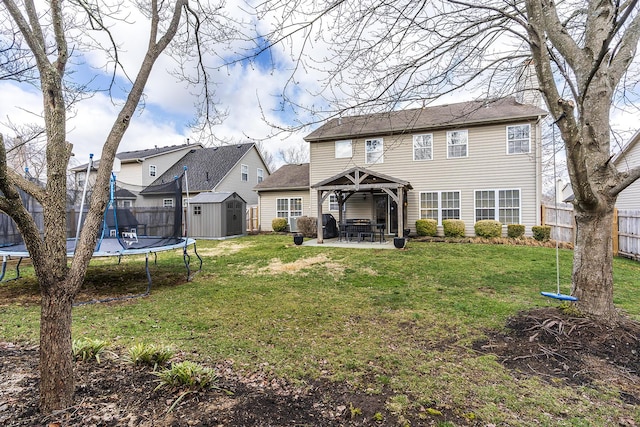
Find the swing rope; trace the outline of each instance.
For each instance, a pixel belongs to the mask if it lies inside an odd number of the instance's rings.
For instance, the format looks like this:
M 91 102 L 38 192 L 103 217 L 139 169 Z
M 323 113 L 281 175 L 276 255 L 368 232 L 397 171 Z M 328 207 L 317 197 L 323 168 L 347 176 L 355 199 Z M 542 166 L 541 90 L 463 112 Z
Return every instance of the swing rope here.
M 558 235 L 556 237 L 555 241 L 556 263 L 556 284 L 557 286 L 556 293 L 548 292 L 540 292 L 543 296 L 555 299 L 567 301 L 577 301 L 578 298 L 570 295 L 562 294 L 560 290 L 560 272 Z M 561 115 L 556 121 L 551 124 L 552 128 L 553 159 L 553 171 L 555 191 L 554 192 L 555 225 L 557 231 L 558 221 L 558 201 L 557 186 L 556 155 L 555 124 L 565 116 Z

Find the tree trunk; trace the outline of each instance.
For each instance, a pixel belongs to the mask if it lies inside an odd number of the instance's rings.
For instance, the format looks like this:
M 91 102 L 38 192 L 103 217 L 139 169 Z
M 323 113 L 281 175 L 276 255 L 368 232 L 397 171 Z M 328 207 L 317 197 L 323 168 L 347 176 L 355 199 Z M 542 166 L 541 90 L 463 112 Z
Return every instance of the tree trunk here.
M 42 291 L 41 308 L 40 359 L 40 402 L 42 413 L 48 413 L 56 409 L 69 408 L 73 403 L 74 384 L 71 329 L 72 317 L 72 297 L 65 293 L 61 294 Z M 61 283 L 57 285 L 48 284 L 40 289 L 66 289 L 66 283 Z
M 572 281 L 573 295 L 579 298 L 578 307 L 585 314 L 605 322 L 611 323 L 615 322 L 618 316 L 613 304 L 613 276 L 612 229 L 614 204 L 605 208 L 597 209 L 592 212 L 587 212 L 576 209 L 576 243 L 574 251 Z

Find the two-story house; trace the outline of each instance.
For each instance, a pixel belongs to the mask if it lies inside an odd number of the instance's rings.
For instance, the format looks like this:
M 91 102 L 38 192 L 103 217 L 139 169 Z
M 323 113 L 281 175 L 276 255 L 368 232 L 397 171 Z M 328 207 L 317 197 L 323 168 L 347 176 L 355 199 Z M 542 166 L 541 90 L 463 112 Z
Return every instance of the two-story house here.
M 160 206 L 171 207 L 166 204 L 172 203 L 172 199 L 165 197 L 162 191 L 157 189 L 162 188 L 162 184 L 171 182 L 175 177 L 183 174 L 185 166 L 187 171 L 189 196 L 192 197 L 203 192 L 235 192 L 249 205 L 256 205 L 258 201 L 257 193 L 252 189 L 269 175 L 268 168 L 262 156 L 254 143 L 239 144 L 204 148 L 187 152 L 162 174 L 158 176 L 141 193 L 147 206 Z M 186 198 L 187 187 L 183 185 L 183 191 Z
M 144 204 L 140 192 L 165 172 L 187 153 L 193 150 L 203 149 L 203 145 L 199 144 L 185 144 L 122 152 L 117 153 L 116 157 L 120 163 L 120 168 L 116 175 L 116 182 L 118 201 L 124 207 L 130 207 Z M 75 175 L 76 191 L 81 193 L 86 180 L 89 179 L 89 188 L 92 187 L 100 160 L 93 161 L 88 179 L 87 175 L 88 163 L 72 168 L 71 172 Z
M 524 224 L 529 234 L 532 226 L 540 224 L 541 174 L 541 138 L 540 123 L 546 112 L 538 107 L 519 103 L 513 97 L 487 101 L 476 101 L 383 113 L 337 118 L 330 120 L 304 138 L 310 144 L 309 195 L 303 203 L 302 215 L 321 217 L 321 213 L 332 213 L 341 222 L 351 218 L 366 218 L 377 224 L 383 224 L 387 235 L 401 234 L 397 230 L 414 230 L 416 219 L 429 218 L 437 220 L 440 226 L 445 219 L 459 219 L 465 222 L 467 235 L 473 235 L 475 221 L 494 218 L 504 224 Z

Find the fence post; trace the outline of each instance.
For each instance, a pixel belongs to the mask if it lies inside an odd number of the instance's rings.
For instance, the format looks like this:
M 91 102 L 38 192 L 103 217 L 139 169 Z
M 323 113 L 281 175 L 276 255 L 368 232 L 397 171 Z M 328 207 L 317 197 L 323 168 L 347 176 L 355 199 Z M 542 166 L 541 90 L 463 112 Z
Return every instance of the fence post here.
M 618 209 L 614 207 L 613 215 L 612 236 L 613 256 L 617 256 L 619 251 L 619 240 L 618 217 Z
M 546 222 L 546 207 L 543 203 L 541 206 L 541 226 L 544 226 Z

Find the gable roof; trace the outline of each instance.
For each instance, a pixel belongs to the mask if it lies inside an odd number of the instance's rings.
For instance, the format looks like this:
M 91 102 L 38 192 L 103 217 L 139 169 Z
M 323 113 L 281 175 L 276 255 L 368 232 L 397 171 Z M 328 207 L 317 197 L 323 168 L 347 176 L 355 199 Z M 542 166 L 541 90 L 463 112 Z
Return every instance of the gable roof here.
M 318 142 L 326 140 L 344 139 L 360 137 L 407 133 L 442 128 L 447 128 L 471 125 L 522 120 L 546 116 L 547 112 L 535 106 L 519 103 L 512 97 L 488 101 L 474 101 L 421 108 L 338 118 L 332 119 L 305 137 L 306 142 Z
M 409 181 L 403 180 L 384 174 L 359 167 L 353 167 L 338 174 L 312 185 L 311 188 L 326 190 L 356 191 L 386 188 L 397 188 L 402 187 L 409 189 L 413 189 Z
M 190 204 L 207 203 L 220 203 L 225 201 L 229 198 L 238 199 L 245 202 L 243 198 L 235 192 L 202 192 L 191 198 L 189 202 Z
M 286 164 L 284 165 L 267 177 L 260 183 L 255 186 L 254 190 L 259 191 L 293 190 L 300 189 L 309 189 L 309 163 L 304 163 L 300 164 Z
M 222 180 L 239 161 L 254 147 L 254 143 L 246 143 L 244 144 L 230 145 L 204 148 L 190 151 L 160 176 L 148 187 L 141 191 L 142 194 L 153 194 L 154 190 L 150 187 L 170 182 L 177 176 L 183 175 L 185 165 L 187 168 L 189 190 L 196 192 L 209 191 L 219 184 Z
M 635 145 L 637 145 L 640 140 L 640 129 L 634 133 L 634 134 L 630 139 L 628 143 L 623 146 L 621 150 L 612 157 L 612 162 L 617 165 L 619 161 L 625 158 L 631 151 Z
M 176 145 L 161 147 L 157 147 L 150 149 L 145 149 L 130 151 L 116 153 L 116 157 L 123 163 L 131 163 L 140 162 L 153 157 L 185 149 L 186 148 L 199 149 L 203 147 L 199 142 L 195 144 L 188 144 Z M 83 164 L 70 169 L 73 171 L 82 171 L 87 169 L 88 163 Z M 99 159 L 93 162 L 92 170 L 94 170 L 98 168 L 100 161 Z

